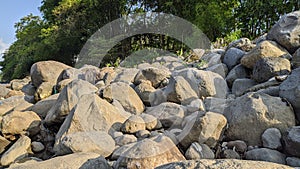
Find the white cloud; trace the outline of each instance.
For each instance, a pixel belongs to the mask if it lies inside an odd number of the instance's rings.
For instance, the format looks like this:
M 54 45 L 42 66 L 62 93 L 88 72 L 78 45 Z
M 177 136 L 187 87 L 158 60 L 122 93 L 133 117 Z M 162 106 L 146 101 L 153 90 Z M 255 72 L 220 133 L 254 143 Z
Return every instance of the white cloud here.
M 2 42 L 4 41 L 0 38 L 0 60 L 2 60 L 2 55 L 5 50 L 9 48 L 10 45 L 5 43 L 6 42 Z

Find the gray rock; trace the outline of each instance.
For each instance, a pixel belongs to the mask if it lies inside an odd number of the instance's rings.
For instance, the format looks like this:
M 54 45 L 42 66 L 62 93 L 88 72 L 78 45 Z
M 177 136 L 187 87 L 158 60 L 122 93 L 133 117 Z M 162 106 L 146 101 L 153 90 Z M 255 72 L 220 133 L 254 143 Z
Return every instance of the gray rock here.
M 43 100 L 40 100 L 40 101 L 33 105 L 31 110 L 38 114 L 42 119 L 44 119 L 49 111 L 53 105 L 55 105 L 57 98 L 58 100 L 59 94 L 54 94 L 56 95 L 53 95 Z
M 149 67 L 149 68 L 142 69 L 136 76 L 134 82 L 137 86 L 141 81 L 142 80 L 147 80 L 151 81 L 153 87 L 155 88 L 159 87 L 160 83 L 165 79 L 169 78 L 171 74 L 171 72 L 167 69 L 161 69 L 153 67 Z
M 292 66 L 294 69 L 300 67 L 300 47 L 293 55 L 291 62 Z
M 44 150 L 45 148 L 45 147 L 41 142 L 33 141 L 31 144 L 32 151 L 35 152 L 40 152 Z
M 285 133 L 284 131 L 283 138 L 283 144 L 285 152 L 291 155 L 298 157 L 300 157 L 300 126 L 296 126 L 289 128 Z
M 154 96 L 152 96 L 156 90 L 152 85 L 150 81 L 144 81 L 144 79 L 141 83 L 134 88 L 136 92 L 144 103 L 145 105 L 150 106 L 151 106 L 151 101 L 150 99 Z
M 147 130 L 140 130 L 136 133 L 136 137 L 140 139 L 142 139 L 147 138 L 151 136 L 151 133 Z
M 222 63 L 220 64 L 218 64 L 207 68 L 206 70 L 209 71 L 213 72 L 218 74 L 225 79 L 228 73 L 228 69 L 226 65 Z
M 229 141 L 226 146 L 231 149 L 233 149 L 238 152 L 240 153 L 244 153 L 247 149 L 247 145 L 244 141 L 240 140 L 237 140 L 233 141 Z
M 250 76 L 250 71 L 245 67 L 240 64 L 236 66 L 235 66 L 229 73 L 226 78 L 226 81 L 229 87 L 231 87 L 236 79 L 249 78 Z
M 263 147 L 276 150 L 277 148 L 277 150 L 281 150 L 282 146 L 281 141 L 281 136 L 282 138 L 280 130 L 276 128 L 270 128 L 266 130 L 265 130 L 263 134 L 262 135 L 262 139 Z
M 203 63 L 207 63 L 201 68 L 205 68 L 209 67 L 222 63 L 221 60 L 221 55 L 217 53 L 212 52 L 207 54 L 206 54 L 201 57 L 201 60 L 205 62 Z
M 225 109 L 228 105 L 230 102 L 230 100 L 226 99 L 210 97 L 206 97 L 208 98 L 205 98 L 204 103 L 206 112 L 207 111 L 214 112 L 218 113 L 223 114 Z
M 191 102 L 189 105 L 184 106 L 185 110 L 186 110 L 186 114 L 190 114 L 195 112 L 198 111 L 205 111 L 205 107 L 203 101 L 200 99 L 196 99 L 192 101 Z
M 145 122 L 144 122 L 143 118 L 137 115 L 132 115 L 134 116 L 130 116 L 123 124 L 121 130 L 125 133 L 135 133 L 140 130 L 145 130 L 146 128 Z
M 232 47 L 233 48 L 229 48 L 226 52 L 224 56 L 223 63 L 225 63 L 227 66 L 229 70 L 230 70 L 234 67 L 240 63 L 240 59 L 244 56 L 245 52 L 239 49 Z
M 112 168 L 106 160 L 106 159 L 102 157 L 98 157 L 93 159 L 88 159 L 88 161 L 87 161 L 83 164 L 82 165 L 79 169 L 112 169 Z
M 237 48 L 247 52 L 254 48 L 256 46 L 247 38 L 241 38 L 232 42 L 228 45 L 227 49 L 233 48 Z
M 286 164 L 286 162 L 285 160 L 286 156 L 278 151 L 265 148 L 258 148 L 260 149 L 255 149 L 247 152 L 245 153 L 245 157 L 248 161 L 249 160 L 266 161 L 281 164 Z
M 280 87 L 278 86 L 272 86 L 270 87 L 269 87 L 265 89 L 261 89 L 256 92 L 259 93 L 264 93 L 270 95 L 270 96 L 279 97 L 279 95 Z
M 225 109 L 224 114 L 228 121 L 228 128 L 225 133 L 228 139 L 233 140 L 243 140 L 249 145 L 255 146 L 256 145 L 261 145 L 261 136 L 264 131 L 269 128 L 278 128 L 282 133 L 288 128 L 295 125 L 295 118 L 294 113 L 291 107 L 279 97 L 274 97 L 261 93 L 248 93 L 238 98 L 231 102 L 229 106 Z
M 22 90 L 22 88 L 30 82 L 30 77 L 27 77 L 23 79 L 15 79 L 10 82 L 11 88 L 12 90 L 16 90 L 18 91 Z
M 253 79 L 260 83 L 267 81 L 271 78 L 277 76 L 284 75 L 288 75 L 291 71 L 291 65 L 289 60 L 282 58 L 263 58 L 256 62 L 256 63 L 253 69 Z
M 155 92 L 151 93 L 150 97 L 149 98 L 151 107 L 152 106 L 156 106 L 167 101 L 167 95 L 163 92 L 165 91 L 161 89 L 157 89 Z
M 294 167 L 300 167 L 300 158 L 294 157 L 287 157 L 286 159 L 287 165 Z
M 185 154 L 186 159 L 190 160 L 207 159 L 214 159 L 215 156 L 212 150 L 205 144 L 200 144 L 196 142 L 192 143 L 190 147 L 187 150 Z
M 119 146 L 127 145 L 128 144 L 137 142 L 137 138 L 133 135 L 125 134 L 116 138 L 115 139 L 116 144 Z
M 245 79 L 236 79 L 233 84 L 232 87 L 232 93 L 236 95 L 236 96 L 240 96 L 240 95 L 244 94 L 244 92 L 248 91 L 246 90 L 256 85 L 257 84 L 254 80 L 250 79 L 243 78 Z
M 114 82 L 126 82 L 133 83 L 134 81 L 134 79 L 136 75 L 139 71 L 139 69 L 133 68 L 120 68 L 120 70 L 116 70 L 117 72 L 116 79 L 115 77 Z
M 21 90 L 21 91 L 27 95 L 32 96 L 34 96 L 35 91 L 36 93 L 36 88 L 32 85 L 34 84 L 29 83 L 29 84 L 24 85 Z M 1 97 L 1 93 L 0 95 Z
M 267 38 L 267 39 L 274 40 L 287 49 L 290 53 L 294 53 L 300 46 L 299 38 L 300 32 L 300 11 L 297 11 L 287 14 L 280 18 L 280 19 L 271 29 L 268 33 Z
M 221 158 L 228 159 L 241 159 L 240 155 L 235 151 L 230 149 L 227 149 L 221 152 Z

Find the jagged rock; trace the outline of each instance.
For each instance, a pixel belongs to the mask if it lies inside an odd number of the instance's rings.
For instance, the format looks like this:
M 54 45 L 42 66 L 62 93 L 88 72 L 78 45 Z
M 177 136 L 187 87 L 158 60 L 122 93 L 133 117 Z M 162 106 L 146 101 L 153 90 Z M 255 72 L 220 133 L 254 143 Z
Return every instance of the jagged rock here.
M 22 158 L 26 157 L 31 151 L 31 141 L 29 137 L 25 136 L 21 136 L 7 151 L 3 154 L 0 161 L 2 166 L 7 166 L 14 162 L 15 161 Z
M 59 94 L 54 94 L 56 95 L 51 95 L 51 96 L 43 100 L 41 100 L 32 106 L 31 110 L 38 114 L 40 117 L 44 119 L 46 116 L 48 112 L 55 103 L 59 96 Z
M 151 94 L 150 101 L 150 105 L 152 106 L 156 106 L 162 103 L 167 101 L 167 96 L 164 91 L 165 90 L 159 89 L 156 90 L 156 91 Z
M 233 140 L 241 140 L 246 141 L 247 144 L 253 146 L 257 145 L 261 145 L 261 135 L 266 129 L 274 127 L 279 129 L 282 132 L 288 128 L 295 125 L 295 118 L 294 113 L 291 107 L 279 97 L 274 97 L 261 93 L 249 93 L 238 98 L 231 102 L 229 106 L 225 109 L 224 114 L 228 121 L 228 128 L 225 133 L 228 139 Z
M 222 63 L 221 60 L 221 54 L 212 52 L 210 53 L 208 53 L 202 56 L 201 59 L 202 62 L 199 63 L 201 64 L 196 67 L 200 68 L 206 68 Z M 204 63 L 204 65 L 200 65 L 202 64 Z
M 34 94 L 36 102 L 37 101 L 42 100 L 50 96 L 51 96 L 51 95 L 53 91 L 53 86 L 52 82 L 43 82 L 36 90 L 35 94 Z
M 300 47 L 293 55 L 291 62 L 292 66 L 294 69 L 300 67 Z
M 144 113 L 139 116 L 143 119 L 143 120 L 145 124 L 146 129 L 151 131 L 152 130 L 158 129 L 162 127 L 162 125 L 160 121 L 155 117 L 154 116 L 149 114 Z
M 136 143 L 134 143 L 127 147 L 126 150 L 120 156 L 116 162 L 114 166 L 114 168 L 122 168 L 122 167 L 130 169 L 147 168 L 152 168 L 168 163 L 178 161 L 185 160 L 184 156 L 181 153 L 176 146 L 168 137 L 162 136 L 158 136 L 150 139 L 144 139 Z
M 31 147 L 33 152 L 40 152 L 44 150 L 45 148 L 45 146 L 40 142 L 35 141 L 31 143 Z
M 132 115 L 134 116 L 130 116 L 123 124 L 121 130 L 125 133 L 135 133 L 140 130 L 145 130 L 146 128 L 145 122 L 144 122 L 143 118 L 137 115 Z
M 282 148 L 281 139 L 281 133 L 279 129 L 275 128 L 270 128 L 266 130 L 265 130 L 263 134 L 262 135 L 262 139 L 263 147 L 276 150 L 276 149 L 279 150 Z
M 16 90 L 18 91 L 22 90 L 22 88 L 30 82 L 30 77 L 27 77 L 23 79 L 15 79 L 10 82 L 11 88 L 12 90 Z
M 135 84 L 139 84 L 141 81 L 142 80 L 147 80 L 151 81 L 153 87 L 155 88 L 159 87 L 160 83 L 165 79 L 169 78 L 171 74 L 171 72 L 167 69 L 161 69 L 153 67 L 149 67 L 141 70 L 140 71 L 136 76 L 134 82 Z
M 298 68 L 293 70 L 291 75 L 284 81 L 280 84 L 280 87 L 279 96 L 286 99 L 290 102 L 294 109 L 297 119 L 300 120 L 300 87 L 299 89 L 300 83 L 300 68 Z
M 283 144 L 285 152 L 291 155 L 298 157 L 300 157 L 300 126 L 295 126 L 288 129 L 283 134 Z
M 99 158 L 90 159 L 81 166 L 80 167 L 79 169 L 112 169 L 112 168 L 108 163 L 105 158 L 101 157 L 97 157 Z
M 126 134 L 115 138 L 115 141 L 118 146 L 123 146 L 128 144 L 137 142 L 137 138 L 133 135 Z
M 14 96 L 9 98 L 8 98 L 4 100 L 1 100 L 0 103 L 0 116 L 2 116 L 11 111 L 15 108 L 23 105 L 28 105 L 28 102 L 27 102 L 25 97 L 23 96 Z
M 235 151 L 230 149 L 225 149 L 227 150 L 222 151 L 220 156 L 222 157 L 220 158 L 229 159 L 241 159 L 240 155 Z
M 236 95 L 237 96 L 239 96 L 246 92 L 247 90 L 248 89 L 256 85 L 257 84 L 254 80 L 245 78 L 243 79 L 236 79 L 233 84 L 232 87 L 232 93 Z
M 7 96 L 10 91 L 10 89 L 9 89 L 3 85 L 0 85 L 0 98 L 3 98 Z
M 271 29 L 268 33 L 267 38 L 267 39 L 274 40 L 287 49 L 290 53 L 294 53 L 300 46 L 299 38 L 300 34 L 300 11 L 297 11 L 287 14 L 280 18 L 280 19 Z
M 240 140 L 236 140 L 234 141 L 229 141 L 226 146 L 231 149 L 236 149 L 234 150 L 240 153 L 244 153 L 247 149 L 247 145 L 244 141 Z
M 287 165 L 294 167 L 300 167 L 300 158 L 294 157 L 287 157 L 286 159 Z
M 153 86 L 152 86 L 150 81 L 142 81 L 139 85 L 135 87 L 135 90 L 136 92 L 144 103 L 145 103 L 145 105 L 151 106 L 151 98 L 153 94 L 156 90 Z
M 209 146 L 210 147 L 215 147 L 220 138 L 220 137 L 227 122 L 226 118 L 222 115 L 217 113 L 209 112 L 206 113 L 202 112 L 196 112 L 192 114 L 190 119 L 185 125 L 182 132 L 177 136 L 177 138 L 182 146 L 187 149 L 193 142 L 203 143 Z
M 240 64 L 236 66 L 235 66 L 228 74 L 226 78 L 226 81 L 229 87 L 231 87 L 236 79 L 249 78 L 250 76 L 250 71 L 245 67 Z
M 54 151 L 58 154 L 70 153 L 70 150 L 63 145 L 64 137 L 68 135 L 77 133 L 78 132 L 83 132 L 102 131 L 107 132 L 112 129 L 112 125 L 119 123 L 123 123 L 129 116 L 120 111 L 105 100 L 101 99 L 101 98 L 94 94 L 88 94 L 80 97 L 78 101 L 77 105 L 70 113 L 66 118 L 64 122 L 60 128 L 56 136 L 56 139 L 54 147 Z
M 65 87 L 75 79 L 65 79 L 57 83 L 56 88 L 55 87 L 56 92 L 61 92 L 63 89 Z
M 185 105 L 183 108 L 185 109 L 185 113 L 186 115 L 189 114 L 193 113 L 197 111 L 205 111 L 205 106 L 202 100 L 200 99 L 196 99 L 192 101 L 191 101 L 189 105 Z
M 232 42 L 228 45 L 227 49 L 233 48 L 237 48 L 247 52 L 254 48 L 256 46 L 247 38 L 241 38 Z
M 200 144 L 196 142 L 192 143 L 190 147 L 187 150 L 185 154 L 186 159 L 190 160 L 205 159 L 214 159 L 215 156 L 213 151 L 205 144 Z
M 253 79 L 260 83 L 264 82 L 268 80 L 273 77 L 283 75 L 288 75 L 291 71 L 291 66 L 290 61 L 284 58 L 263 58 L 256 62 L 256 63 L 253 69 Z
M 145 107 L 144 106 L 142 101 L 140 98 L 131 86 L 125 83 L 121 82 L 115 82 L 106 87 L 103 92 L 103 97 L 110 102 L 114 100 L 115 100 L 119 101 L 122 106 L 123 106 L 125 110 L 133 114 L 139 114 L 143 112 Z
M 31 96 L 35 96 L 34 95 L 36 91 L 36 88 L 32 85 L 34 84 L 29 83 L 29 84 L 24 85 L 21 90 L 21 91 L 27 95 Z
M 7 147 L 8 146 L 10 145 L 10 141 L 9 141 L 5 138 L 1 136 L 0 137 L 0 154 L 2 154 L 5 150 Z
M 224 56 L 223 63 L 225 63 L 227 66 L 230 71 L 233 67 L 234 67 L 240 63 L 240 59 L 245 55 L 245 52 L 239 49 L 232 47 L 233 48 L 229 48 L 226 52 Z
M 203 159 L 201 160 L 195 160 L 176 162 L 167 164 L 160 166 L 154 169 L 175 169 L 173 168 L 180 169 L 186 169 L 207 168 L 214 169 L 227 168 L 234 168 L 253 169 L 254 166 L 257 169 L 294 169 L 291 167 L 274 163 L 259 161 L 249 161 L 233 159 L 217 159 L 213 160 Z
M 177 57 L 171 56 L 161 56 L 163 57 L 159 57 L 155 58 L 154 63 L 160 63 L 158 64 L 162 65 L 172 71 L 182 69 L 186 67 L 184 61 Z M 195 53 L 195 50 L 194 51 Z
M 278 46 L 275 42 L 269 41 L 264 41 L 259 44 L 253 49 L 249 52 L 245 54 L 243 58 L 241 60 L 241 64 L 248 68 L 253 69 L 253 68 L 257 61 L 263 58 L 270 57 L 282 57 L 288 55 L 289 55 L 288 52 Z
M 230 100 L 226 99 L 210 97 L 206 97 L 208 98 L 205 98 L 204 103 L 206 112 L 207 111 L 214 112 L 218 113 L 223 114 L 225 109 L 228 105 L 230 102 Z
M 286 156 L 278 151 L 265 148 L 258 148 L 260 149 L 256 149 L 249 151 L 248 150 L 245 154 L 245 158 L 248 160 L 262 161 L 266 161 L 281 164 L 286 164 L 285 157 L 286 159 Z
M 56 123 L 61 123 L 70 112 L 75 105 L 77 104 L 80 97 L 85 94 L 95 93 L 98 89 L 94 86 L 86 81 L 80 80 L 74 80 L 66 86 L 61 92 L 59 96 L 56 101 L 55 105 L 51 107 L 51 108 L 47 114 L 46 119 L 45 117 L 45 122 L 49 124 Z
M 114 78 L 114 82 L 126 82 L 133 83 L 134 81 L 135 76 L 136 76 L 139 71 L 139 69 L 133 68 L 122 68 L 119 70 L 115 70 L 118 72 L 115 79 Z
M 221 64 L 217 64 L 213 66 L 206 68 L 206 71 L 210 71 L 218 74 L 225 79 L 228 73 L 228 69 L 226 65 L 222 63 Z
M 41 120 L 40 118 L 35 112 L 29 111 L 22 112 L 18 111 L 13 111 L 2 117 L 3 118 L 1 124 L 1 130 L 4 136 L 5 135 L 6 136 L 20 134 L 25 134 L 27 131 L 30 135 L 34 135 L 37 134 L 40 130 L 39 125 L 40 127 Z

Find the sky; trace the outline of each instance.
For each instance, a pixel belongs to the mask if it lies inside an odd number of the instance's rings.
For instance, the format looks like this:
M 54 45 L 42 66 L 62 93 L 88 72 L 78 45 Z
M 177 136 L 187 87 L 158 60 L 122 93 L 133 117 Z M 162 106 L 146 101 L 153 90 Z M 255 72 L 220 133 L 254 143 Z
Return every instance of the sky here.
M 0 1 L 0 54 L 4 52 L 4 50 L 8 48 L 16 39 L 15 38 L 15 31 L 14 24 L 17 22 L 23 17 L 31 13 L 34 15 L 38 15 L 41 16 L 41 15 L 38 9 L 41 5 L 41 0 L 4 0 Z

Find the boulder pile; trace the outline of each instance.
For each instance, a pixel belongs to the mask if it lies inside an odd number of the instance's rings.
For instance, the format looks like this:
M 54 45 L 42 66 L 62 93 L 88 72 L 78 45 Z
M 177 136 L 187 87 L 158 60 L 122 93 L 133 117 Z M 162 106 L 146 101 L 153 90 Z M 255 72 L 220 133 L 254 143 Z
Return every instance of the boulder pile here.
M 300 30 L 300 11 L 284 15 L 268 34 L 253 42 L 246 38 L 232 42 L 226 49 L 210 50 L 199 56 L 200 60 L 189 63 L 182 61 L 179 57 L 159 56 L 150 63 L 142 63 L 133 68 L 117 67 L 108 67 L 100 68 L 88 65 L 78 69 L 53 61 L 36 62 L 31 68 L 30 77 L 11 81 L 9 85 L 0 85 L 0 166 L 15 169 L 41 168 L 72 169 L 89 169 L 93 168 L 110 169 L 114 168 L 143 169 L 163 169 L 180 168 L 184 169 L 205 168 L 258 168 L 268 169 L 300 167 Z

